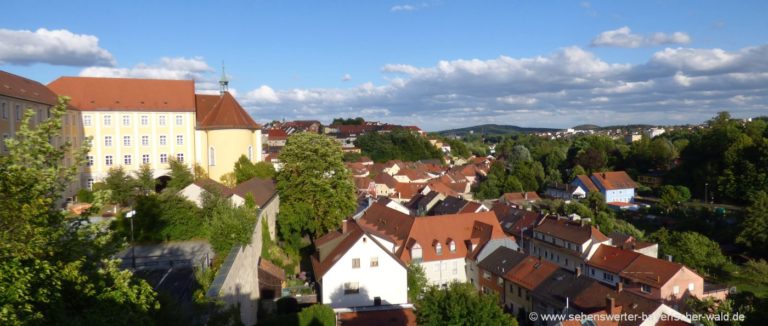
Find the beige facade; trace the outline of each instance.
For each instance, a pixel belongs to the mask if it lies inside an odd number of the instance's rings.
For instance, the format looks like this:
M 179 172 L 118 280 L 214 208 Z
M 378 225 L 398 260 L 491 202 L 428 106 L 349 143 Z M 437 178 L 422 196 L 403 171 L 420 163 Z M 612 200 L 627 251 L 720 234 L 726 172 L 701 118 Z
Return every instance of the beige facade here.
M 195 112 L 101 111 L 88 111 L 82 113 L 82 120 L 83 130 L 86 137 L 92 137 L 92 148 L 88 155 L 87 171 L 83 176 L 83 183 L 86 187 L 92 182 L 100 180 L 106 176 L 110 168 L 122 166 L 129 172 L 135 172 L 144 164 L 149 164 L 155 172 L 155 178 L 164 175 L 169 171 L 168 160 L 173 158 L 185 163 L 193 162 L 194 156 Z
M 235 129 L 215 129 L 213 130 L 198 130 L 196 133 L 196 142 L 200 145 L 196 150 L 198 164 L 204 167 L 210 178 L 214 180 L 220 180 L 222 176 L 233 171 L 235 162 L 244 154 L 252 162 L 257 162 L 262 161 L 262 149 L 261 130 Z

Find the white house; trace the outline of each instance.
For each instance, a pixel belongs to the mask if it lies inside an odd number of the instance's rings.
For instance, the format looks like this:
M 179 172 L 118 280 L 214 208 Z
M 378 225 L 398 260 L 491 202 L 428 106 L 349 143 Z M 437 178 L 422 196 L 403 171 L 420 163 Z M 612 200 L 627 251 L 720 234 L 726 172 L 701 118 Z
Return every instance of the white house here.
M 574 271 L 578 269 L 585 271 L 585 261 L 591 258 L 601 244 L 611 245 L 611 239 L 601 232 L 594 226 L 580 222 L 574 222 L 559 218 L 548 217 L 541 220 L 533 229 L 532 238 L 529 243 L 531 255 L 549 260 L 570 271 Z
M 336 231 L 325 235 L 315 241 L 316 252 L 311 259 L 316 278 L 319 284 L 321 302 L 335 308 L 343 308 L 407 303 L 407 269 L 405 264 L 397 258 L 375 238 L 365 231 L 352 219 L 344 222 L 341 232 Z
M 579 175 L 571 183 L 571 185 L 580 187 L 588 193 L 595 191 L 602 193 L 605 198 L 606 203 L 630 203 L 634 202 L 635 192 L 637 185 L 627 173 L 623 171 L 612 171 L 610 172 L 595 172 L 589 178 L 585 175 Z

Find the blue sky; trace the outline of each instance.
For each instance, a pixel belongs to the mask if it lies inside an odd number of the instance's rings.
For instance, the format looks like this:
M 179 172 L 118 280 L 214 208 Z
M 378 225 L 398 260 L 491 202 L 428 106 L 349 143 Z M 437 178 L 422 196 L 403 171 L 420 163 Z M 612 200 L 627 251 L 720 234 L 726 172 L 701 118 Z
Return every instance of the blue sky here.
M 352 1 L 55 1 L 5 1 L 0 22 L 0 69 L 46 83 L 64 75 L 197 79 L 198 92 L 215 92 L 222 61 L 226 64 L 234 94 L 257 120 L 288 119 L 319 119 L 327 123 L 335 116 L 363 116 L 367 119 L 418 125 L 429 131 L 485 123 L 515 124 L 524 126 L 567 127 L 588 122 L 600 125 L 644 122 L 654 124 L 698 123 L 725 109 L 742 118 L 768 113 L 768 2 L 762 1 Z

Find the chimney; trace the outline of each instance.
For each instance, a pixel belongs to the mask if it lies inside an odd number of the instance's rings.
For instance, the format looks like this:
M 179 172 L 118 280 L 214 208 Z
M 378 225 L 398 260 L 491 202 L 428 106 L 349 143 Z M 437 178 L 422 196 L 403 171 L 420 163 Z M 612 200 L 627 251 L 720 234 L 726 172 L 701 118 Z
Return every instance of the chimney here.
M 342 234 L 346 234 L 348 230 L 348 222 L 346 219 L 342 221 Z
M 670 262 L 673 262 L 673 256 L 671 255 L 665 255 L 667 256 L 667 260 Z
M 607 296 L 606 299 L 606 311 L 607 311 L 609 315 L 613 315 L 619 312 L 615 304 L 615 300 L 613 297 Z
M 618 291 L 619 293 L 623 291 L 623 282 L 619 281 L 616 286 L 617 293 Z
M 577 278 L 581 276 L 582 275 L 582 271 L 581 267 L 576 267 L 575 270 L 575 274 Z
M 528 192 L 524 192 L 524 199 L 527 200 L 528 200 Z

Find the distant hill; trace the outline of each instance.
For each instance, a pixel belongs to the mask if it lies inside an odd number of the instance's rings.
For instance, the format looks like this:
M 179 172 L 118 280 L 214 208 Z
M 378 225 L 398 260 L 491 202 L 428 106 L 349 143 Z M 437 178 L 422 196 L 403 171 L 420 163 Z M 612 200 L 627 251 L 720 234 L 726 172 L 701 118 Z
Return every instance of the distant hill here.
M 600 129 L 601 127 L 596 125 L 590 124 L 581 124 L 583 125 L 578 125 L 573 127 L 572 129 L 579 130 L 591 130 Z
M 485 124 L 476 126 L 440 131 L 436 133 L 444 136 L 451 135 L 463 136 L 470 133 L 471 130 L 474 134 L 496 135 L 502 135 L 516 133 L 546 132 L 553 132 L 563 129 L 547 128 L 536 128 L 522 127 L 509 125 Z

